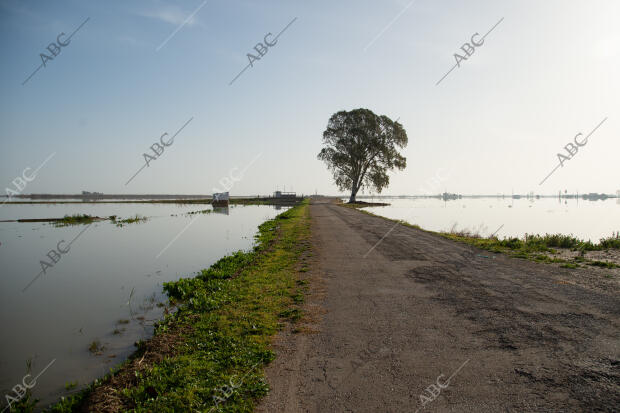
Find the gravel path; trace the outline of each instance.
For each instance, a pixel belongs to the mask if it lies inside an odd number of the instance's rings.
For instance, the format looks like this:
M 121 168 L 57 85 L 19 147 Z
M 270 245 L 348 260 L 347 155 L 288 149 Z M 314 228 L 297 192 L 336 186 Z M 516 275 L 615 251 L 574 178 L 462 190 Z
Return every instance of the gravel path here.
M 260 412 L 518 412 L 620 411 L 620 288 L 617 280 L 603 278 L 584 269 L 564 269 L 494 254 L 327 202 L 316 202 L 311 205 L 314 255 L 310 273 L 312 289 L 306 308 L 308 316 L 301 333 L 283 332 L 274 343 L 278 358 L 266 370 L 272 390 L 259 407 Z

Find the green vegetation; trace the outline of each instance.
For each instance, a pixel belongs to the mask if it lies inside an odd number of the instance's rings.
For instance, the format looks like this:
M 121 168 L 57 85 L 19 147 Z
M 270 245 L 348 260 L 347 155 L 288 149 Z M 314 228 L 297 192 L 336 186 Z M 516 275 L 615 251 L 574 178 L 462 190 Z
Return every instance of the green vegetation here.
M 220 260 L 193 278 L 186 278 L 163 285 L 172 303 L 178 305 L 178 311 L 167 315 L 156 327 L 153 339 L 137 344 L 138 349 L 132 357 L 101 380 L 96 381 L 77 395 L 62 400 L 50 409 L 54 412 L 95 411 L 104 404 L 117 406 L 118 411 L 149 412 L 206 411 L 217 405 L 228 412 L 250 412 L 255 401 L 268 392 L 261 368 L 275 357 L 270 347 L 271 337 L 283 326 L 284 318 L 294 321 L 303 317 L 300 305 L 303 299 L 297 272 L 299 258 L 308 248 L 309 227 L 308 200 L 299 205 L 260 225 L 253 251 L 235 253 Z
M 208 214 L 214 212 L 210 209 L 204 209 L 206 210 L 192 211 L 187 213 L 187 215 L 202 214 Z
M 406 158 L 398 151 L 407 147 L 408 139 L 407 134 L 398 120 L 394 121 L 384 115 L 380 116 L 367 109 L 360 108 L 350 111 L 340 111 L 332 115 L 328 122 L 327 128 L 323 133 L 323 147 L 317 156 L 318 159 L 324 161 L 331 172 L 335 183 L 341 191 L 350 191 L 349 203 L 354 203 L 358 192 L 364 188 L 372 189 L 379 193 L 389 185 L 389 172 L 395 169 L 403 170 L 406 166 Z
M 94 354 L 101 354 L 104 349 L 104 347 L 100 342 L 99 340 L 94 340 L 89 346 L 88 348 L 91 353 Z
M 595 244 L 590 241 L 584 241 L 569 235 L 556 234 L 534 235 L 530 235 L 526 234 L 523 239 L 512 237 L 501 239 L 501 240 L 496 237 L 484 238 L 476 234 L 449 232 L 451 233 L 439 233 L 444 237 L 460 241 L 464 241 L 482 248 L 499 252 L 505 249 L 527 253 L 540 252 L 552 252 L 553 248 L 560 248 L 569 249 L 575 251 L 596 251 L 612 248 L 616 249 L 620 248 L 620 239 L 616 233 L 612 237 L 606 238 L 602 238 L 598 244 Z
M 70 216 L 66 215 L 61 219 L 59 219 L 52 221 L 55 226 L 59 227 L 75 225 L 89 224 L 101 218 L 91 216 L 86 214 L 75 214 Z
M 57 227 L 61 227 L 65 226 L 76 225 L 89 224 L 96 221 L 105 220 L 106 218 L 95 217 L 85 214 L 77 214 L 69 216 L 67 215 L 60 219 L 48 219 Z M 135 216 L 125 219 L 118 219 L 116 215 L 112 215 L 107 218 L 114 224 L 120 227 L 127 224 L 144 222 L 148 219 L 137 214 Z
M 25 393 L 18 393 L 12 390 L 4 397 L 6 402 L 9 403 L 10 401 L 10 407 L 9 412 L 33 412 L 39 399 L 33 398 L 31 388 L 25 387 Z M 26 362 L 26 375 L 32 375 L 32 360 L 30 357 Z
M 345 204 L 341 205 L 346 207 L 358 209 L 366 207 L 388 206 L 391 204 L 385 203 L 379 203 L 369 202 L 359 201 L 359 200 L 353 203 L 349 202 Z
M 73 381 L 65 383 L 65 388 L 66 390 L 70 390 L 76 387 L 77 387 L 78 383 L 76 379 L 75 381 Z
M 483 238 L 476 234 L 450 232 L 438 234 L 444 237 L 453 240 L 467 243 L 476 247 L 498 253 L 507 253 L 513 257 L 533 260 L 538 262 L 555 263 L 562 263 L 561 268 L 575 268 L 580 267 L 580 263 L 598 267 L 613 268 L 620 266 L 612 262 L 594 261 L 583 257 L 585 251 L 598 251 L 613 248 L 620 248 L 620 239 L 616 232 L 610 237 L 601 239 L 598 244 L 581 240 L 571 235 L 554 234 L 536 235 L 525 235 L 523 239 L 515 237 L 500 239 L 496 237 Z M 580 252 L 580 255 L 576 256 L 570 260 L 549 256 L 557 254 L 556 248 Z
M 600 239 L 600 241 L 598 245 L 601 249 L 606 249 L 611 248 L 616 249 L 620 249 L 620 231 L 618 231 L 614 233 L 613 232 L 611 237 L 605 238 Z
M 112 222 L 113 223 L 117 225 L 115 226 L 121 227 L 128 224 L 139 223 L 146 222 L 147 220 L 148 219 L 137 214 L 135 216 L 125 219 L 118 220 L 116 216 L 111 216 L 110 218 Z
M 594 261 L 588 262 L 587 265 L 600 267 L 605 268 L 613 268 L 620 267 L 620 266 L 615 264 L 616 263 L 601 261 L 596 260 Z
M 496 237 L 487 238 L 483 238 L 478 235 L 465 232 L 456 232 L 452 231 L 449 233 L 441 233 L 442 236 L 452 239 L 460 240 L 465 239 L 469 240 L 468 242 L 485 249 L 503 249 L 516 250 L 527 253 L 536 252 L 552 252 L 552 248 L 563 248 L 572 250 L 587 251 L 596 251 L 608 249 L 620 249 L 620 233 L 613 233 L 611 237 L 601 239 L 599 243 L 595 244 L 590 241 L 583 241 L 571 235 L 554 234 L 536 235 L 530 235 L 526 234 L 523 239 L 513 237 L 500 240 Z

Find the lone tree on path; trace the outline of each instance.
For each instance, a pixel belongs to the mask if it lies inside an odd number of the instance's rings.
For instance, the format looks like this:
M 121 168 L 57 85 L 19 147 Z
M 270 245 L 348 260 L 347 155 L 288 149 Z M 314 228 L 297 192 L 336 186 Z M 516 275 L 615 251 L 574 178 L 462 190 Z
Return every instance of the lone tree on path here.
M 386 116 L 379 116 L 367 109 L 358 109 L 350 111 L 340 111 L 330 117 L 327 128 L 323 134 L 323 141 L 324 147 L 317 156 L 319 160 L 323 160 L 332 172 L 336 184 L 341 191 L 351 190 L 349 203 L 355 202 L 358 191 L 364 187 L 374 189 L 379 193 L 389 184 L 388 171 L 397 168 L 402 171 L 406 166 L 406 159 L 398 152 L 398 148 L 406 147 L 408 140 L 406 133 L 401 124 L 390 119 Z

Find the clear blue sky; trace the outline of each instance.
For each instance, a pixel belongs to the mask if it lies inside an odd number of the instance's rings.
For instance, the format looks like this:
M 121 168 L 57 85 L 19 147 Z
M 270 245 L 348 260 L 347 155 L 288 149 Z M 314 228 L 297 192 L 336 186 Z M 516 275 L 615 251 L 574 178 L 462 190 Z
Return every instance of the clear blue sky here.
M 559 189 L 613 192 L 620 188 L 618 157 L 620 150 L 620 30 L 618 1 L 408 1 L 206 1 L 82 1 L 0 0 L 0 8 L 0 143 L 0 186 L 3 190 L 27 167 L 35 168 L 52 153 L 56 153 L 23 192 L 75 193 L 84 190 L 112 193 L 209 193 L 235 166 L 239 171 L 257 159 L 231 190 L 232 194 L 269 193 L 279 187 L 302 192 L 337 193 L 328 171 L 316 158 L 327 121 L 335 111 L 364 107 L 401 121 L 409 135 L 407 170 L 395 173 L 386 194 L 416 193 L 438 174 L 448 176 L 437 189 L 463 193 L 525 192 L 554 193 Z M 579 132 L 588 133 L 606 116 L 607 120 L 580 151 L 541 186 L 537 185 L 558 162 L 556 154 Z M 158 159 L 126 186 L 124 184 L 145 163 L 142 155 L 165 131 L 171 135 L 193 116 L 192 121 Z M 436 82 L 454 65 L 454 54 L 475 32 L 485 33 L 503 17 L 502 21 L 470 58 L 436 86 Z M 61 32 L 72 33 L 87 17 L 91 18 L 58 55 L 22 86 L 22 82 L 42 63 L 39 55 Z M 264 57 L 229 86 L 230 82 L 248 62 L 246 55 L 269 32 L 275 34 L 297 17 Z M 201 4 L 197 13 L 163 46 L 157 49 Z

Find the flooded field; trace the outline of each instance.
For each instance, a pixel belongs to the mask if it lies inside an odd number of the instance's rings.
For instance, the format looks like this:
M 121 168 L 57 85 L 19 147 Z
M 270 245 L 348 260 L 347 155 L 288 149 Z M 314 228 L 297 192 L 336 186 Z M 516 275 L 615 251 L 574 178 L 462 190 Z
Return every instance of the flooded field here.
M 620 231 L 620 204 L 617 199 L 591 201 L 580 199 L 570 199 L 544 198 L 538 199 L 486 198 L 472 199 L 468 198 L 444 201 L 440 199 L 432 198 L 403 199 L 399 198 L 362 199 L 367 202 L 385 202 L 391 205 L 383 207 L 369 207 L 364 210 L 393 219 L 403 220 L 433 231 L 468 230 L 486 237 L 494 233 L 500 238 L 507 237 L 522 237 L 526 234 L 537 234 L 554 233 L 571 234 L 585 240 L 589 239 L 596 243 L 600 238 L 611 236 L 613 231 Z
M 151 336 L 153 321 L 161 318 L 167 300 L 162 292 L 162 283 L 193 275 L 233 251 L 251 248 L 258 225 L 284 211 L 270 206 L 233 206 L 214 211 L 207 204 L 84 204 L 3 205 L 0 209 L 0 220 L 55 218 L 76 214 L 104 217 L 116 215 L 118 220 L 140 215 L 148 219 L 143 222 L 118 225 L 108 220 L 90 224 L 58 227 L 50 223 L 0 222 L 0 298 L 6 311 L 1 312 L 0 321 L 6 329 L 0 344 L 0 387 L 5 395 L 26 375 L 30 363 L 32 377 L 47 369 L 37 380 L 34 396 L 41 399 L 43 405 L 78 390 L 104 374 L 134 351 L 134 341 Z

